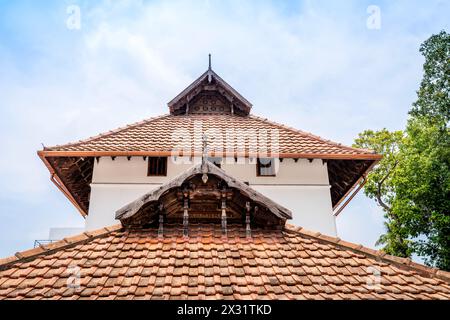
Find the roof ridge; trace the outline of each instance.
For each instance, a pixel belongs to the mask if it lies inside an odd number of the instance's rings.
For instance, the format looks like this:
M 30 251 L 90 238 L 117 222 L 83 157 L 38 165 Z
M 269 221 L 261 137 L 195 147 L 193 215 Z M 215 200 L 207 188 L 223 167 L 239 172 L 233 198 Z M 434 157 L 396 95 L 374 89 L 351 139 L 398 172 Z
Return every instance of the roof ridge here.
M 251 117 L 255 119 L 260 120 L 273 125 L 278 126 L 291 131 L 298 133 L 317 140 L 343 148 L 354 151 L 356 150 L 362 152 L 371 154 L 375 154 L 376 152 L 374 150 L 370 149 L 358 148 L 352 147 L 330 140 L 303 130 L 299 129 L 265 118 L 250 113 L 249 117 Z
M 253 106 L 251 102 L 247 99 L 235 89 L 227 82 L 221 77 L 213 70 L 211 70 L 214 76 L 215 75 L 221 82 L 222 80 L 223 84 L 227 86 L 230 90 L 234 91 L 235 94 L 250 106 Z
M 90 240 L 100 237 L 104 236 L 111 233 L 122 229 L 123 228 L 121 224 L 117 224 L 115 225 L 91 231 L 84 232 L 74 236 L 64 238 L 55 242 L 45 245 L 39 245 L 39 247 L 18 252 L 17 252 L 12 256 L 0 259 L 0 271 L 4 270 L 18 262 L 35 258 L 39 256 L 53 253 L 58 250 L 59 250 Z
M 194 80 L 186 87 L 166 104 L 169 106 L 169 108 L 171 104 L 178 102 L 180 98 L 188 92 L 190 88 L 191 88 L 196 84 L 200 83 L 208 74 L 210 70 L 207 70 Z
M 118 133 L 125 130 L 143 125 L 156 120 L 170 116 L 170 114 L 164 114 L 162 115 L 156 116 L 148 118 L 119 127 L 115 129 L 92 136 L 85 139 L 78 140 L 78 141 L 49 147 L 45 147 L 43 151 L 53 151 L 52 149 L 71 147 L 94 141 L 95 140 Z
M 366 247 L 361 244 L 358 244 L 342 240 L 338 237 L 334 237 L 322 234 L 319 232 L 314 232 L 292 224 L 286 223 L 284 229 L 289 232 L 294 232 L 298 234 L 330 243 L 374 258 L 379 259 L 385 262 L 392 263 L 398 266 L 424 274 L 430 277 L 434 277 L 450 283 L 450 272 L 433 267 L 429 267 L 425 265 L 414 262 L 409 258 L 403 258 L 387 254 L 382 250 L 377 250 Z

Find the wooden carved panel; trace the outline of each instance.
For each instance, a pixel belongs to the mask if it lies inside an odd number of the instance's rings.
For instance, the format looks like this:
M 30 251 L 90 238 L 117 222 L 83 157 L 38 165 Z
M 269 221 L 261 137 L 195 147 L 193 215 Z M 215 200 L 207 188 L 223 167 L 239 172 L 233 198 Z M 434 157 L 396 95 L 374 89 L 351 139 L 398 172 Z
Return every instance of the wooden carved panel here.
M 203 92 L 196 96 L 190 104 L 189 109 L 189 114 L 231 114 L 231 104 L 223 97 L 219 93 L 215 92 Z

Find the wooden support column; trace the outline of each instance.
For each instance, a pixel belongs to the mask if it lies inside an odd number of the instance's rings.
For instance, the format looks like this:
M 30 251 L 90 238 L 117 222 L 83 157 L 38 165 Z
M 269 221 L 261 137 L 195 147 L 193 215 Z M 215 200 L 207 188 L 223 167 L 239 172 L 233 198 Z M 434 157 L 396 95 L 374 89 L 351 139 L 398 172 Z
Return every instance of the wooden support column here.
M 164 229 L 163 225 L 164 221 L 164 216 L 163 211 L 164 209 L 163 204 L 160 204 L 159 207 L 159 219 L 158 236 L 160 238 L 162 238 L 164 233 Z
M 188 237 L 189 232 L 188 231 L 188 226 L 189 220 L 188 222 L 189 217 L 188 212 L 188 198 L 185 194 L 184 200 L 183 213 L 183 235 L 184 237 Z
M 164 217 L 162 213 L 160 213 L 159 216 L 159 221 L 158 234 L 158 238 L 163 238 L 163 233 L 164 235 L 163 231 L 164 231 L 163 227 Z
M 246 237 L 250 238 L 251 236 L 250 216 L 250 208 L 251 210 L 250 202 L 247 201 L 246 204 Z
M 222 233 L 225 237 L 227 234 L 227 223 L 226 206 L 226 201 L 224 197 L 222 200 L 221 210 L 222 209 L 221 221 L 222 223 Z

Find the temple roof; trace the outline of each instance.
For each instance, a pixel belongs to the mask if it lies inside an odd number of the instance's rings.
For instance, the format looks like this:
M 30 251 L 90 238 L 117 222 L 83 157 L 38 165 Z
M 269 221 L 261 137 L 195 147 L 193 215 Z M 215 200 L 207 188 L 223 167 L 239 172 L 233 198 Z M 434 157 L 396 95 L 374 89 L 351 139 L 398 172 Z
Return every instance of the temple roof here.
M 183 237 L 180 225 L 166 225 L 164 239 L 159 238 L 156 228 L 135 230 L 127 229 L 120 225 L 82 234 L 51 244 L 17 254 L 12 257 L 0 260 L 0 299 L 231 299 L 450 299 L 450 273 L 441 271 L 344 241 L 288 225 L 279 230 L 254 229 L 249 239 L 241 225 L 230 225 L 227 238 L 223 236 L 218 224 L 192 224 L 190 237 Z M 77 283 L 69 280 L 80 274 L 79 286 L 67 285 Z M 373 277 L 380 274 L 379 281 Z
M 264 157 L 304 159 L 322 159 L 327 165 L 331 189 L 332 204 L 335 209 L 341 202 L 356 186 L 381 157 L 371 150 L 352 148 L 291 127 L 249 114 L 252 104 L 221 78 L 210 68 L 169 103 L 170 114 L 148 119 L 80 141 L 51 147 L 44 147 L 38 154 L 49 170 L 52 180 L 80 212 L 83 216 L 88 214 L 91 183 L 95 157 L 108 156 L 114 157 L 121 156 L 171 156 L 175 150 L 181 150 L 178 155 L 195 156 L 201 153 L 196 146 L 201 135 L 206 132 L 215 138 L 211 146 L 210 156 L 227 157 Z

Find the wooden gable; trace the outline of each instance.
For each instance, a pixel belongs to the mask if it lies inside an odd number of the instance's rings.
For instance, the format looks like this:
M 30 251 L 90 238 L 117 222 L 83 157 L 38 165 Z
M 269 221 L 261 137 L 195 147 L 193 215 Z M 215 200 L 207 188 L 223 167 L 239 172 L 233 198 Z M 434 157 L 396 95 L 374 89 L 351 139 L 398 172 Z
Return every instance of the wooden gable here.
M 171 115 L 204 114 L 230 114 L 244 116 L 249 115 L 252 104 L 221 78 L 211 69 L 209 69 L 177 96 L 173 100 L 168 103 Z
M 155 190 L 148 193 L 120 209 L 116 213 L 116 219 L 119 219 L 124 226 L 135 227 L 161 223 L 161 215 L 164 220 L 172 223 L 183 221 L 185 215 L 189 216 L 189 221 L 202 222 L 220 223 L 224 216 L 230 223 L 245 223 L 248 215 L 254 225 L 261 227 L 278 227 L 284 225 L 287 219 L 292 219 L 292 212 L 276 203 L 245 184 L 228 175 L 209 161 L 205 162 L 189 169 L 174 179 Z

